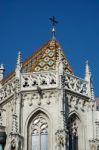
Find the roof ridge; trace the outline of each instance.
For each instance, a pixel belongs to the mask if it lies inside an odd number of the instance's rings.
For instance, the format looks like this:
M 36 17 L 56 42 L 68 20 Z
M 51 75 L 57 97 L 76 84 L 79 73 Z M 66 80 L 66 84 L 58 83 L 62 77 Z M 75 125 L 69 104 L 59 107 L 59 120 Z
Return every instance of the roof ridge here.
M 0 81 L 2 85 L 3 85 L 15 76 L 15 70 L 14 70 L 11 72 L 5 77 Z

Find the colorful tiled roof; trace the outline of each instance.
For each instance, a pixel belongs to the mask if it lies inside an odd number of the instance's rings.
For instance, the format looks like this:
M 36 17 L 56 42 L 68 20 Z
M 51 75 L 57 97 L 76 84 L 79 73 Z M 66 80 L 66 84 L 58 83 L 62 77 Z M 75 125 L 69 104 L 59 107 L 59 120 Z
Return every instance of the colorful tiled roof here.
M 56 68 L 56 63 L 59 58 L 59 51 L 61 47 L 59 43 L 55 40 L 51 40 L 47 42 L 41 49 L 37 50 L 37 52 L 33 54 L 27 59 L 23 62 L 22 67 L 22 73 L 36 72 L 41 71 L 55 70 Z M 64 64 L 64 71 L 70 73 L 70 74 L 74 74 L 72 69 L 63 51 L 61 51 L 63 64 Z M 11 72 L 8 76 L 4 78 L 1 82 L 2 86 L 4 84 L 10 80 L 15 76 L 15 71 Z
M 35 72 L 42 71 L 55 70 L 56 68 L 56 61 L 58 60 L 59 56 L 59 49 L 61 48 L 59 43 L 58 42 L 54 40 L 51 40 L 46 44 L 34 54 L 25 61 L 23 63 L 22 68 L 22 72 L 26 73 L 29 72 Z M 64 70 L 69 73 L 73 74 L 73 72 L 72 68 L 71 68 L 69 63 L 63 51 L 61 51 L 62 55 L 62 60 L 64 64 Z
M 16 75 L 15 71 L 12 72 L 6 77 L 2 80 L 1 81 L 0 83 L 3 85 L 10 80 Z

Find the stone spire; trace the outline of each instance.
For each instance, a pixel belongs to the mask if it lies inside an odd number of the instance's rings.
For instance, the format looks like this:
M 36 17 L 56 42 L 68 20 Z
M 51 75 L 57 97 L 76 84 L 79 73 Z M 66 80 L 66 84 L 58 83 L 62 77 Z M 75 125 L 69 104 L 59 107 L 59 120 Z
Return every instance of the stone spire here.
M 85 80 L 90 82 L 91 76 L 91 74 L 89 64 L 87 59 L 85 69 Z
M 18 52 L 17 65 L 16 67 L 20 70 L 22 65 L 22 60 L 21 55 L 22 55 L 20 51 Z
M 18 55 L 16 66 L 16 76 L 19 77 L 20 77 L 20 73 L 22 65 L 22 63 L 21 52 L 19 50 Z
M 88 92 L 88 96 L 93 100 L 95 99 L 94 92 L 94 90 L 92 82 L 92 76 L 89 65 L 88 61 L 86 61 L 85 74 L 85 79 L 88 83 L 87 88 Z
M 3 79 L 4 75 L 4 73 L 5 69 L 3 64 L 1 64 L 0 67 L 0 81 Z

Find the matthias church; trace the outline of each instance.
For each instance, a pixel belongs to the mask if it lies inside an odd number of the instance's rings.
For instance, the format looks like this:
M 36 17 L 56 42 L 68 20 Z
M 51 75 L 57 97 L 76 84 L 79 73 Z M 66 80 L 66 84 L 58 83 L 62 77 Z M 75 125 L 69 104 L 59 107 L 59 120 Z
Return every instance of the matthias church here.
M 38 50 L 28 58 L 22 62 L 22 56 L 20 51 L 18 54 L 15 70 L 6 77 L 4 77 L 4 67 L 2 63 L 0 66 L 0 150 L 99 150 L 99 111 L 96 110 L 96 103 L 95 99 L 93 86 L 91 78 L 92 77 L 89 65 L 87 60 L 85 67 L 85 78 L 83 79 L 75 75 L 73 70 L 61 46 L 55 37 L 55 28 L 53 25 L 52 31 L 53 37 L 47 42 Z

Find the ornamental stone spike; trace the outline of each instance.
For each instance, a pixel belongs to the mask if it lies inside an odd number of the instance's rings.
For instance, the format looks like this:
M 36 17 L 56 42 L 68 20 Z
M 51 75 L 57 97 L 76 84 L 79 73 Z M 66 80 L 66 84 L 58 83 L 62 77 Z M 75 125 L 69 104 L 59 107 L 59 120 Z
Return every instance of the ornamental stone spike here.
M 88 82 L 87 87 L 88 96 L 91 98 L 91 81 L 90 83 L 91 79 L 91 74 L 89 66 L 88 60 L 86 61 L 85 72 L 85 80 Z
M 86 81 L 90 81 L 91 77 L 91 73 L 88 60 L 86 61 L 85 74 L 85 79 Z
M 21 52 L 19 50 L 18 55 L 16 66 L 16 75 L 19 79 L 20 76 L 20 73 L 22 65 L 22 63 Z
M 90 69 L 88 60 L 86 61 L 85 74 L 85 79 L 88 83 L 87 90 L 88 88 L 88 95 L 93 101 L 95 99 L 94 95 L 94 91 L 92 81 L 92 75 Z
M 22 65 L 22 60 L 21 55 L 22 55 L 20 51 L 18 52 L 17 65 L 16 67 L 20 70 Z
M 4 75 L 4 73 L 5 69 L 3 64 L 1 64 L 0 67 L 0 81 L 3 79 Z

